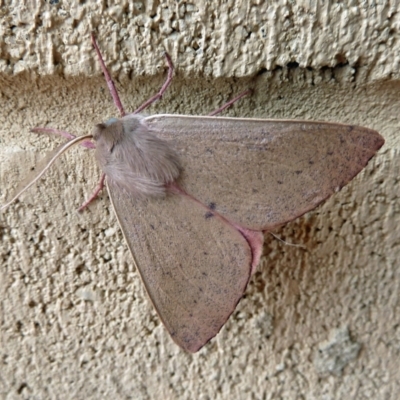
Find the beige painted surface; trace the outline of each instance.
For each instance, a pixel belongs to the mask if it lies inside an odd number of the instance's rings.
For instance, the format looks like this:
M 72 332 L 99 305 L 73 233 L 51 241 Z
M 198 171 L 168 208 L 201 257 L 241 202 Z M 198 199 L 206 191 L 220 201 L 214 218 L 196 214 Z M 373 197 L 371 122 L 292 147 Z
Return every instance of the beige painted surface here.
M 69 152 L 38 186 L 0 216 L 0 399 L 101 399 L 298 399 L 397 399 L 400 388 L 400 279 L 399 134 L 400 84 L 399 80 L 399 2 L 299 2 L 279 1 L 265 7 L 264 1 L 192 2 L 141 2 L 117 1 L 106 7 L 104 1 L 27 1 L 1 1 L 0 80 L 0 203 L 4 201 L 44 154 L 63 140 L 30 134 L 29 128 L 46 125 L 79 134 L 90 133 L 92 125 L 116 114 L 89 40 L 90 30 L 98 30 L 99 42 L 127 109 L 133 109 L 158 90 L 165 76 L 163 49 L 168 49 L 177 67 L 174 83 L 162 102 L 157 103 L 148 112 L 200 114 L 209 112 L 233 95 L 253 85 L 257 92 L 226 113 L 232 116 L 315 119 L 364 125 L 381 132 L 387 143 L 362 174 L 320 208 L 276 232 L 283 239 L 307 248 L 290 247 L 267 235 L 265 255 L 238 308 L 217 337 L 195 355 L 184 354 L 169 337 L 152 308 L 132 262 L 105 193 L 82 215 L 75 210 L 94 187 L 99 176 L 92 153 L 79 147 Z

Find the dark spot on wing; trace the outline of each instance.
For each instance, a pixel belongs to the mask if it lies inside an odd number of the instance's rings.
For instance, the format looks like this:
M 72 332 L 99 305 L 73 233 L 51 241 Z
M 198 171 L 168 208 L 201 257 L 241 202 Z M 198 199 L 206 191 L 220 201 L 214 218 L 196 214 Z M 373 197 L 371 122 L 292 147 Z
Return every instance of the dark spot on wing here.
M 215 210 L 216 208 L 216 204 L 215 202 L 211 202 L 208 204 L 208 208 L 211 210 Z
M 299 175 L 302 174 L 303 171 L 302 170 L 298 170 L 294 172 L 296 173 L 295 174 Z
M 154 225 L 150 224 L 150 227 L 154 230 L 155 229 Z
M 314 164 L 314 161 L 313 160 L 309 160 L 309 164 L 312 165 Z
M 334 154 L 334 152 L 332 151 L 328 151 L 327 154 L 328 155 L 330 156 Z
M 276 182 L 279 184 L 283 184 L 283 181 L 279 180 Z
M 205 219 L 208 219 L 213 217 L 215 215 L 211 212 L 207 212 L 205 215 Z
M 254 188 L 252 189 L 252 193 L 258 193 L 258 190 Z

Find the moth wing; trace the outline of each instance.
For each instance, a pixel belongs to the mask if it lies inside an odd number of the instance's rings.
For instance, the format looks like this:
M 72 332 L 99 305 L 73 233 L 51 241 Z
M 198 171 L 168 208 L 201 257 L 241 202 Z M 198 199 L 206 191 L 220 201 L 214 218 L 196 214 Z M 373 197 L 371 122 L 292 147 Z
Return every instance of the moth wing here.
M 170 195 L 160 199 L 155 198 L 138 200 L 108 183 L 108 190 L 122 230 L 148 293 L 161 319 L 175 342 L 188 352 L 195 352 L 216 335 L 234 310 L 244 292 L 250 277 L 252 257 L 249 246 L 241 234 L 219 216 L 212 213 L 197 202 L 183 195 Z
M 300 216 L 315 207 L 345 185 L 364 168 L 368 161 L 384 143 L 383 138 L 375 131 L 362 127 L 332 123 L 289 120 L 267 120 L 171 115 L 155 115 L 144 118 L 143 122 L 149 131 L 161 138 L 170 141 L 180 156 L 183 170 L 179 183 L 181 187 L 197 199 L 233 222 L 248 228 L 258 230 L 270 230 Z

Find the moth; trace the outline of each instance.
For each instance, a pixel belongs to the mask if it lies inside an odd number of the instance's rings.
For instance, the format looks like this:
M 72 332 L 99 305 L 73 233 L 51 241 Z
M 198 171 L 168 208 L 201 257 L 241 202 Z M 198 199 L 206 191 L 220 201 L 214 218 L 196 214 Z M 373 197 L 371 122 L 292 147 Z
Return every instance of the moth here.
M 104 174 L 95 192 L 83 206 L 85 207 L 94 199 L 105 183 L 120 226 L 152 303 L 172 338 L 180 347 L 189 352 L 196 352 L 218 333 L 234 310 L 245 291 L 246 287 L 260 260 L 265 232 L 269 232 L 315 208 L 356 176 L 383 145 L 384 140 L 376 131 L 358 126 L 314 121 L 229 118 L 214 116 L 248 92 L 242 94 L 208 116 L 168 115 L 144 115 L 140 112 L 161 97 L 171 82 L 173 71 L 172 60 L 166 55 L 169 66 L 168 77 L 160 92 L 131 114 L 125 114 L 114 84 L 108 72 L 93 34 L 92 42 L 97 53 L 109 89 L 121 116 L 95 126 L 92 134 L 76 138 L 71 134 L 47 128 L 37 128 L 33 130 L 58 133 L 73 139 L 59 149 L 47 165 L 23 191 L 35 183 L 60 155 L 74 144 L 84 141 L 85 147 L 94 147 L 87 139 L 94 139 L 96 158 Z M 21 190 L 3 209 L 20 195 Z

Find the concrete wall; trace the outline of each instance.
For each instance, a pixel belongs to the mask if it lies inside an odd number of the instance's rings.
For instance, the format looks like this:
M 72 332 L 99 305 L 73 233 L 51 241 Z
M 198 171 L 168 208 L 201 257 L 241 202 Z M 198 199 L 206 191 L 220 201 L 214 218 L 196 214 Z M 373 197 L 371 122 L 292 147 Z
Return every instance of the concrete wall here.
M 6 399 L 101 399 L 296 399 L 397 399 L 400 388 L 400 305 L 399 108 L 400 6 L 398 1 L 210 1 L 93 1 L 4 1 L 0 2 L 0 202 L 4 202 L 40 159 L 63 139 L 29 133 L 30 127 L 49 126 L 78 134 L 90 133 L 93 125 L 116 114 L 90 42 L 90 32 L 94 30 L 126 109 L 133 109 L 157 91 L 165 77 L 164 48 L 169 52 L 176 66 L 175 80 L 163 100 L 148 109 L 151 113 L 205 114 L 244 89 L 254 86 L 257 92 L 228 111 L 225 115 L 268 118 L 294 118 L 360 124 L 377 130 L 386 138 L 386 145 L 355 180 L 322 206 L 276 232 L 280 238 L 306 248 L 288 246 L 267 234 L 265 241 L 265 255 L 242 301 L 219 335 L 195 355 L 186 354 L 173 343 L 150 304 L 114 216 L 106 192 L 81 215 L 75 211 L 95 186 L 100 174 L 91 151 L 76 147 L 42 181 L 0 216 L 0 361 L 0 395 Z

